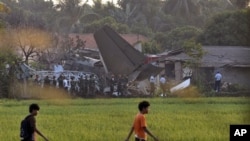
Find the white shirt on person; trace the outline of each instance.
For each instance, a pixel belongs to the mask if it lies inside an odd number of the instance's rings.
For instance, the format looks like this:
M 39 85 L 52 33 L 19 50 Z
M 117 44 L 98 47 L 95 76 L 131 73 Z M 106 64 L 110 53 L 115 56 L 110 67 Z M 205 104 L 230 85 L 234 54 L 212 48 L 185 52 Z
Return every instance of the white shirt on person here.
M 63 80 L 63 86 L 66 87 L 64 88 L 69 87 L 68 80 L 66 79 Z
M 167 83 L 166 82 L 166 78 L 165 77 L 161 77 L 160 79 L 160 83 L 163 84 Z
M 149 80 L 151 84 L 152 83 L 155 83 L 155 77 L 153 76 L 151 76 Z
M 216 81 L 220 81 L 222 79 L 222 75 L 220 73 L 216 73 L 215 78 Z

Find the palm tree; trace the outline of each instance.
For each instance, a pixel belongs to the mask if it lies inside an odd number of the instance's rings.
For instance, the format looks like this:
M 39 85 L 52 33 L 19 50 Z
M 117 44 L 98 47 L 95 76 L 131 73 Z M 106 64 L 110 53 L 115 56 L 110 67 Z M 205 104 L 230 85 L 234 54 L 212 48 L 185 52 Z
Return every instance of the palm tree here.
M 195 16 L 200 14 L 200 7 L 199 3 L 195 2 L 197 1 L 191 0 L 169 0 L 167 1 L 166 2 L 164 8 L 165 13 L 168 14 L 177 16 L 181 16 L 181 17 L 189 19 L 190 17 Z
M 59 11 L 58 20 L 59 27 L 62 28 L 63 32 L 70 32 L 74 27 L 75 26 L 79 23 L 80 19 L 83 14 L 84 10 L 84 6 L 87 2 L 87 0 L 82 4 L 82 1 L 80 0 L 59 0 L 59 2 L 56 6 L 57 10 Z

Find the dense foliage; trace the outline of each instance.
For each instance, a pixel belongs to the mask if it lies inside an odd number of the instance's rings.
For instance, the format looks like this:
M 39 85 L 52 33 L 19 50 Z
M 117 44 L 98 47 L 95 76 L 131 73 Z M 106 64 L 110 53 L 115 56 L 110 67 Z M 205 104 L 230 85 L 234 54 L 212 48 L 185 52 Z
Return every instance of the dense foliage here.
M 250 0 L 219 0 L 204 0 L 200 1 L 192 0 L 136 0 L 118 0 L 118 3 L 114 3 L 110 2 L 103 4 L 101 0 L 94 0 L 93 5 L 89 5 L 86 1 L 82 2 L 81 0 L 61 0 L 57 3 L 51 0 L 50 1 L 38 0 L 19 0 L 18 2 L 14 0 L 2 0 L 1 10 L 6 11 L 3 7 L 7 7 L 8 14 L 1 14 L 0 19 L 6 23 L 10 27 L 33 27 L 52 32 L 61 33 L 92 33 L 104 25 L 109 25 L 117 31 L 121 33 L 132 33 L 144 35 L 152 39 L 157 42 L 161 49 L 157 51 L 174 49 L 183 47 L 182 42 L 189 38 L 195 38 L 199 35 L 199 42 L 206 45 L 249 45 L 249 41 L 246 36 L 249 35 L 249 12 L 246 8 Z M 192 27 L 192 30 L 188 29 L 187 27 Z M 191 37 L 186 37 L 188 33 Z
M 12 46 L 7 43 L 8 42 L 3 42 L 3 40 L 8 40 L 6 36 L 7 36 L 5 31 L 0 31 L 0 38 L 2 42 L 0 42 L 0 78 L 0 98 L 4 97 L 8 97 L 8 96 L 10 89 L 10 84 L 14 81 L 12 81 L 13 76 L 14 76 L 12 71 L 12 67 L 19 58 L 17 58 L 13 50 L 14 49 L 10 47 Z
M 101 0 L 93 0 L 93 5 L 89 5 L 87 1 L 77 0 L 58 0 L 58 4 L 51 0 L 1 0 L 0 5 L 0 25 L 1 35 L 9 34 L 6 36 L 1 36 L 0 41 L 0 70 L 4 69 L 5 63 L 14 61 L 18 56 L 11 51 L 17 48 L 23 53 L 26 62 L 30 59 L 36 59 L 41 62 L 49 64 L 56 60 L 60 60 L 64 55 L 69 53 L 65 49 L 61 50 L 62 46 L 67 46 L 66 49 L 69 48 L 68 43 L 60 44 L 58 35 L 64 35 L 65 40 L 70 33 L 93 33 L 104 25 L 108 25 L 120 33 L 131 33 L 144 35 L 149 38 L 149 41 L 143 44 L 143 52 L 153 54 L 168 50 L 183 49 L 191 54 L 195 51 L 202 55 L 201 45 L 246 46 L 250 46 L 250 41 L 249 37 L 250 33 L 250 13 L 249 4 L 250 0 L 118 0 L 118 3 L 110 2 L 103 4 Z M 0 84 L 9 84 L 2 78 Z M 190 56 L 194 58 L 198 56 Z
M 250 18 L 249 20 L 250 14 L 250 9 L 246 9 L 244 10 L 229 12 L 222 13 L 216 16 L 209 22 L 201 35 L 200 34 L 199 41 L 204 45 L 211 45 L 228 46 L 226 45 L 233 46 L 240 46 L 238 45 L 245 46 L 250 46 L 250 36 L 249 38 L 250 32 Z

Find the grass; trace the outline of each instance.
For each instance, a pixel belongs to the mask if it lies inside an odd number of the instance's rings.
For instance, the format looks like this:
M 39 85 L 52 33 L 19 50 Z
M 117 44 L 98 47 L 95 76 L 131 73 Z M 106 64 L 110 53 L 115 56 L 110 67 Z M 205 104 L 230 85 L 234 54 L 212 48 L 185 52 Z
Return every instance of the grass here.
M 229 141 L 229 124 L 250 124 L 250 103 L 248 98 L 235 98 L 225 97 L 221 98 L 217 97 L 215 98 L 130 98 L 122 99 L 118 98 L 108 99 L 74 99 L 42 100 L 8 100 L 4 99 L 0 100 L 0 138 L 4 141 L 8 141 L 19 140 L 19 134 L 20 122 L 28 113 L 28 108 L 29 104 L 34 102 L 39 104 L 41 109 L 39 115 L 36 117 L 38 129 L 48 137 L 52 141 L 95 141 L 99 140 L 106 141 L 118 141 L 125 140 L 133 121 L 134 116 L 138 112 L 137 107 L 138 102 L 142 100 L 147 100 L 151 103 L 149 115 L 146 115 L 149 130 L 154 134 L 162 141 Z M 44 140 L 38 137 L 37 136 L 38 140 Z M 133 135 L 130 140 L 134 140 Z M 147 140 L 152 141 L 150 137 Z

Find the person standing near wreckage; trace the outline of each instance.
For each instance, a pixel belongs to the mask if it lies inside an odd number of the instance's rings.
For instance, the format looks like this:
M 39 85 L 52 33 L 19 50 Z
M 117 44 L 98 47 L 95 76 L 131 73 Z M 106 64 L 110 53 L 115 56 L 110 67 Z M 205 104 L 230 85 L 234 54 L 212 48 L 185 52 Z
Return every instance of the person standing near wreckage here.
M 216 72 L 214 79 L 215 77 L 215 84 L 214 89 L 216 92 L 220 92 L 220 87 L 221 83 L 222 75 L 218 70 L 217 73 Z
M 116 84 L 115 76 L 112 74 L 110 81 L 110 90 L 111 96 L 113 94 L 114 90 L 115 82 Z
M 151 75 L 149 79 L 150 85 L 150 95 L 153 95 L 155 90 L 155 85 L 156 81 L 154 75 Z
M 166 79 L 164 75 L 162 75 L 160 79 L 160 87 L 162 91 L 163 95 L 162 93 L 162 96 L 167 96 L 166 91 Z

